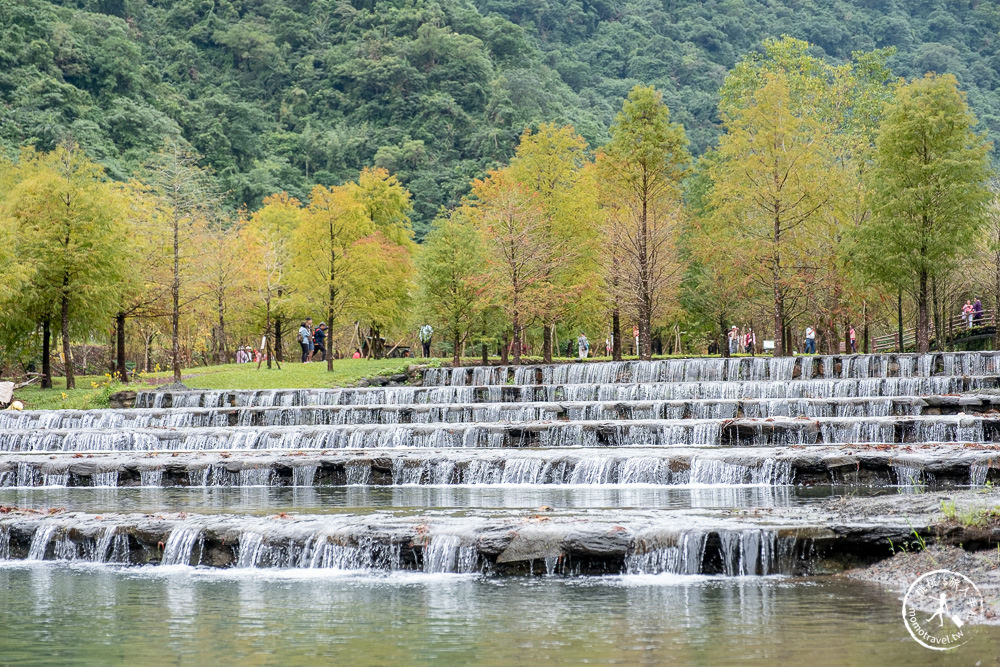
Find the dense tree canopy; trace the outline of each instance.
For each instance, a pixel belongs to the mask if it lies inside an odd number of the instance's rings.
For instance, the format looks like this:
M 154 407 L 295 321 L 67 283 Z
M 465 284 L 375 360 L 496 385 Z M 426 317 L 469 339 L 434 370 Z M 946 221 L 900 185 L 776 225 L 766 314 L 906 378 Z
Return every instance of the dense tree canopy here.
M 169 139 L 186 141 L 213 169 L 231 207 L 258 208 L 265 196 L 284 190 L 304 201 L 315 183 L 328 187 L 352 180 L 364 165 L 386 167 L 413 195 L 413 228 L 420 239 L 442 206 L 456 206 L 474 178 L 510 159 L 523 129 L 547 122 L 570 124 L 593 148 L 602 145 L 622 99 L 637 82 L 659 88 L 675 122 L 684 125 L 695 156 L 713 144 L 722 129 L 717 94 L 728 70 L 766 38 L 789 34 L 810 41 L 813 56 L 846 63 L 854 51 L 895 46 L 889 65 L 896 74 L 912 79 L 930 71 L 954 73 L 990 139 L 1000 137 L 1000 12 L 993 3 L 891 2 L 766 2 L 762 0 L 653 3 L 646 0 L 590 0 L 523 2 L 519 0 L 367 0 L 306 2 L 282 0 L 24 0 L 0 5 L 0 143 L 12 157 L 24 142 L 48 152 L 69 135 L 115 179 L 128 177 Z
M 481 354 L 552 356 L 581 331 L 605 342 L 611 356 L 700 350 L 737 324 L 745 347 L 766 321 L 776 354 L 798 351 L 806 325 L 818 330 L 819 350 L 833 353 L 858 323 L 862 344 L 916 312 L 926 347 L 932 319 L 937 346 L 950 345 L 944 328 L 956 303 L 995 283 L 995 228 L 982 224 L 990 150 L 973 110 L 985 97 L 973 82 L 964 96 L 962 62 L 947 62 L 958 74 L 899 78 L 891 67 L 921 46 L 914 42 L 843 54 L 833 42 L 749 34 L 749 6 L 785 25 L 808 18 L 754 3 L 534 3 L 415 0 L 348 2 L 85 0 L 64 4 L 29 0 L 0 6 L 4 65 L 0 78 L 0 230 L 6 237 L 39 228 L 1 249 L 0 361 L 27 372 L 40 361 L 47 375 L 51 334 L 58 324 L 67 360 L 73 345 L 108 346 L 109 370 L 123 375 L 129 358 L 144 369 L 226 361 L 248 345 L 279 362 L 301 320 L 327 321 L 329 352 L 376 355 L 413 348 L 419 323 L 435 326 L 437 352 L 459 356 L 473 343 Z M 74 212 L 74 221 L 101 220 L 116 243 L 80 248 L 71 259 L 92 264 L 55 286 L 40 270 L 38 256 L 67 247 L 54 212 L 24 215 L 25 202 L 44 199 L 48 180 L 25 176 L 37 165 L 64 159 L 67 145 L 103 205 Z M 939 151 L 945 162 L 914 163 L 931 191 L 976 194 L 969 202 L 917 211 L 923 186 L 901 171 L 915 155 L 903 121 L 923 119 L 934 128 L 952 128 L 958 152 Z M 912 261 L 901 244 L 930 235 L 953 240 L 969 252 L 926 254 Z M 917 104 L 920 81 L 947 82 L 951 102 L 926 109 Z M 907 268 L 926 268 L 925 279 L 885 274 L 893 252 Z M 952 39 L 988 45 L 977 25 Z M 714 23 L 690 20 L 710 6 Z M 924 226 L 915 230 L 893 229 L 908 219 Z M 991 16 L 953 10 L 988 25 Z M 748 46 L 738 60 L 731 50 L 742 39 Z M 972 165 L 950 181 L 959 163 Z

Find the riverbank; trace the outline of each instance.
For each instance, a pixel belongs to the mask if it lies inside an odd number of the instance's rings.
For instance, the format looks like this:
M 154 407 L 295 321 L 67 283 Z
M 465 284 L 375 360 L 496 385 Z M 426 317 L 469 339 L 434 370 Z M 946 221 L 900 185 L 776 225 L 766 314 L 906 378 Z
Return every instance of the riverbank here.
M 972 622 L 979 622 L 1000 626 L 1000 545 L 993 550 L 967 551 L 957 546 L 945 545 L 931 545 L 923 549 L 911 550 L 897 550 L 892 557 L 863 568 L 851 570 L 844 573 L 847 578 L 874 584 L 902 598 L 911 584 L 922 575 L 932 571 L 944 569 L 964 575 L 974 582 L 982 595 L 985 603 L 984 617 L 980 619 L 972 618 Z

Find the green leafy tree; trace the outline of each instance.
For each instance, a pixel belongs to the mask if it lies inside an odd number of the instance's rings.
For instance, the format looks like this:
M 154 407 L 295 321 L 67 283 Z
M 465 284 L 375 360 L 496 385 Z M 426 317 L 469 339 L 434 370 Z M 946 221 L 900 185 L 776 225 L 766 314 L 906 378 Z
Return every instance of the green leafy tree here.
M 351 305 L 350 279 L 352 274 L 355 244 L 375 231 L 374 225 L 366 215 L 363 205 L 357 200 L 350 185 L 327 188 L 316 186 L 311 193 L 310 202 L 297 229 L 293 240 L 292 283 L 296 288 L 296 301 L 301 304 L 318 302 L 325 304 L 327 325 L 333 328 L 343 323 L 343 316 Z M 327 355 L 327 370 L 333 371 L 332 357 Z
M 420 310 L 440 327 L 444 336 L 452 342 L 453 362 L 458 363 L 463 346 L 480 327 L 480 313 L 485 301 L 483 273 L 485 261 L 481 239 L 475 227 L 461 212 L 440 215 L 433 223 L 421 246 L 417 259 Z
M 544 210 L 536 195 L 512 176 L 509 168 L 492 172 L 484 179 L 474 181 L 466 214 L 474 221 L 484 240 L 488 273 L 510 325 L 514 363 L 520 364 L 525 330 L 528 322 L 539 314 L 539 302 L 533 298 L 536 293 L 545 289 L 550 272 L 549 261 L 552 256 L 551 239 L 546 232 L 546 220 Z
M 248 255 L 248 282 L 263 303 L 264 335 L 270 337 L 273 324 L 276 358 L 280 363 L 281 323 L 287 316 L 285 308 L 290 296 L 293 253 L 292 241 L 302 220 L 304 211 L 299 201 L 284 191 L 264 198 L 262 207 L 252 214 L 241 232 Z M 268 354 L 267 365 L 271 369 L 272 358 Z
M 785 332 L 789 301 L 813 288 L 820 265 L 813 256 L 825 207 L 829 205 L 836 190 L 831 180 L 835 177 L 829 124 L 798 102 L 793 89 L 795 81 L 784 74 L 766 72 L 760 86 L 726 117 L 727 132 L 720 140 L 717 162 L 713 163 L 711 200 L 713 221 L 711 234 L 701 241 L 703 256 L 714 255 L 724 262 L 730 281 L 770 294 L 776 357 L 787 353 Z M 720 246 L 728 251 L 718 254 Z
M 953 75 L 928 75 L 901 87 L 888 109 L 878 135 L 874 164 L 867 177 L 873 218 L 859 230 L 862 267 L 873 278 L 890 287 L 909 292 L 917 303 L 917 348 L 920 353 L 929 351 L 930 330 L 929 307 L 931 280 L 949 272 L 987 222 L 988 183 L 990 143 L 972 130 L 977 124 Z
M 544 259 L 545 272 L 535 296 L 539 303 L 538 311 L 543 325 L 543 361 L 552 362 L 553 324 L 571 309 L 572 304 L 579 302 L 587 274 L 595 270 L 593 249 L 598 235 L 596 199 L 592 195 L 591 183 L 585 179 L 584 169 L 588 162 L 586 155 L 586 141 L 571 127 L 542 123 L 536 131 L 527 130 L 523 133 L 515 155 L 510 164 L 510 173 L 538 200 L 543 212 L 543 228 L 539 231 L 545 237 L 543 243 L 550 255 Z
M 13 224 L 14 257 L 21 265 L 26 287 L 23 303 L 27 316 L 40 316 L 44 320 L 54 319 L 59 323 L 67 389 L 75 388 L 75 376 L 71 345 L 72 335 L 85 335 L 108 320 L 117 309 L 123 287 L 131 280 L 125 206 L 120 190 L 107 180 L 103 169 L 86 158 L 76 145 L 61 145 L 49 154 L 28 150 L 23 151 L 16 167 L 16 183 L 3 199 L 4 214 Z
M 195 267 L 195 261 L 203 250 L 196 242 L 199 230 L 205 227 L 210 220 L 216 217 L 219 203 L 213 180 L 209 172 L 198 164 L 194 154 L 174 142 L 168 142 L 147 167 L 147 180 L 153 191 L 160 197 L 167 212 L 166 221 L 170 231 L 170 246 L 166 253 L 172 265 L 169 288 L 170 294 L 169 314 L 171 327 L 171 361 L 174 382 L 181 383 L 180 321 L 182 311 L 201 295 L 188 289 L 196 283 L 186 271 Z
M 652 353 L 652 320 L 663 311 L 680 280 L 681 269 L 676 250 L 676 242 L 683 214 L 680 185 L 690 161 L 684 128 L 670 121 L 669 110 L 663 102 L 661 93 L 652 87 L 636 86 L 630 92 L 611 129 L 611 141 L 602 149 L 597 161 L 608 229 L 605 237 L 611 259 L 605 263 L 612 273 L 608 283 L 614 285 L 621 301 L 637 322 L 639 333 L 639 356 L 648 360 Z

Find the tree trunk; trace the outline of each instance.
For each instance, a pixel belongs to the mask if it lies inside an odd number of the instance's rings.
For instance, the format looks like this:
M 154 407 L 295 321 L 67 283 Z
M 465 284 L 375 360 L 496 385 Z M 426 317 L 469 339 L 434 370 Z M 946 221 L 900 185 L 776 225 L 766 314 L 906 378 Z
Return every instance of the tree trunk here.
M 638 325 L 639 331 L 639 356 L 641 360 L 650 360 L 652 355 L 651 318 L 651 314 L 645 296 L 640 306 L 639 313 L 639 321 Z
M 481 342 L 481 360 L 483 366 L 488 365 L 488 347 L 486 342 Z
M 729 352 L 728 337 L 729 332 L 726 327 L 726 320 L 724 312 L 719 312 L 718 328 L 718 333 L 717 340 L 720 341 L 719 348 L 719 352 L 723 358 L 729 358 L 730 356 Z
M 773 307 L 774 329 L 775 348 L 773 356 L 780 357 L 786 355 L 784 318 L 783 297 L 776 282 L 774 288 L 774 302 Z
M 897 316 L 898 332 L 897 330 L 898 340 L 897 351 L 901 353 L 904 351 L 904 334 L 903 325 L 902 302 L 902 291 L 898 292 L 897 312 Z
M 117 339 L 116 346 L 117 350 L 116 361 L 116 370 L 119 380 L 124 383 L 128 383 L 128 375 L 126 366 L 125 351 L 125 330 L 126 316 L 123 311 L 119 311 L 116 315 L 116 335 Z
M 331 220 L 329 229 L 330 251 L 329 277 L 328 292 L 327 315 L 327 326 L 332 328 L 337 294 L 336 278 L 337 260 L 335 246 L 335 231 Z M 328 350 L 326 354 L 326 364 L 328 372 L 333 372 L 333 367 L 332 356 Z M 329 334 L 327 337 L 329 348 Z M 373 339 L 373 343 L 378 341 Z
M 784 294 L 781 288 L 781 269 L 779 249 L 781 237 L 781 221 L 780 216 L 776 210 L 773 222 L 773 239 L 774 255 L 772 262 L 773 319 L 774 329 L 775 348 L 773 356 L 778 357 L 785 356 L 787 352 L 784 337 L 785 331 L 784 322 L 785 318 L 784 307 Z
M 994 349 L 1000 349 L 1000 251 L 996 256 L 995 286 L 995 300 L 993 318 L 992 318 L 995 331 L 994 336 Z M 1000 245 L 1000 239 L 998 239 L 998 245 Z
M 64 291 L 60 300 L 60 316 L 62 345 L 65 368 L 66 386 L 67 390 L 71 389 L 75 389 L 75 379 L 73 363 L 70 346 L 69 319 L 69 297 Z M 64 290 L 68 283 L 68 276 L 64 276 Z
M 921 271 L 919 275 L 918 292 L 918 317 L 916 337 L 917 352 L 923 354 L 929 352 L 929 327 L 928 304 L 929 300 L 928 279 L 926 271 Z
M 936 278 L 931 278 L 931 297 L 933 320 L 933 330 L 936 346 L 939 350 L 943 350 L 941 333 L 942 329 L 942 322 L 940 304 L 938 297 L 937 282 Z
M 513 363 L 518 366 L 521 362 L 521 341 L 520 314 L 515 305 L 512 318 L 513 336 Z
M 612 313 L 612 357 L 614 361 L 622 361 L 622 347 L 621 332 L 620 311 L 616 306 Z
M 866 355 L 870 352 L 870 342 L 869 319 L 867 308 L 867 301 L 863 301 L 863 330 L 862 334 L 863 340 L 863 350 Z
M 50 318 L 47 316 L 42 324 L 42 370 L 41 389 L 52 389 L 51 363 L 51 325 Z
M 150 372 L 151 350 L 151 342 L 153 337 L 153 333 L 144 333 L 143 336 L 144 347 L 143 358 L 143 372 Z
M 453 334 L 453 364 L 457 366 L 460 361 L 460 354 L 461 338 L 459 333 L 457 327 L 456 327 Z
M 266 312 L 265 335 L 265 343 L 264 348 L 259 352 L 266 357 L 267 368 L 270 370 L 272 366 L 271 354 L 266 354 L 270 347 L 270 346 L 266 344 L 266 339 L 270 332 L 271 322 L 271 304 L 269 291 L 266 301 Z M 276 322 L 275 327 L 276 334 L 279 330 L 277 323 Z
M 228 361 L 228 356 L 226 348 L 227 344 L 225 332 L 224 309 L 224 304 L 223 293 L 220 291 L 217 296 L 218 324 L 218 333 L 216 355 L 216 363 L 221 365 Z
M 552 333 L 552 324 L 548 322 L 543 324 L 543 363 L 552 363 L 552 355 L 553 357 L 552 348 L 553 344 Z
M 181 382 L 181 368 L 179 342 L 179 298 L 180 286 L 179 263 L 179 221 L 175 212 L 173 220 L 173 278 L 171 284 L 171 301 L 172 305 L 171 318 L 171 358 L 173 374 L 173 380 L 176 384 Z
M 282 325 L 282 320 L 279 314 L 274 317 L 274 354 L 275 360 L 279 363 L 283 362 Z

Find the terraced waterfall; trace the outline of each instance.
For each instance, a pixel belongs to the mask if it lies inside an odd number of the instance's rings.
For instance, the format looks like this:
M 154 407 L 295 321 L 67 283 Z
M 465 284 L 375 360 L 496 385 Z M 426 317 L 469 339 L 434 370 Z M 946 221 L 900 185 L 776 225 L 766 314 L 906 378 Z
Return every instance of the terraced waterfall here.
M 548 637 L 567 632 L 610 661 L 623 646 L 603 645 L 585 619 L 601 608 L 630 627 L 625 634 L 663 658 L 681 646 L 661 628 L 636 619 L 664 614 L 685 621 L 696 644 L 713 633 L 697 616 L 741 617 L 718 630 L 733 650 L 746 643 L 747 628 L 783 635 L 782 618 L 809 604 L 812 586 L 849 606 L 859 591 L 826 575 L 889 557 L 888 544 L 928 534 L 929 526 L 910 515 L 852 518 L 836 511 L 836 496 L 909 496 L 922 490 L 974 487 L 1000 482 L 1000 353 L 946 353 L 925 355 L 704 359 L 511 367 L 437 368 L 424 370 L 422 386 L 298 390 L 141 392 L 133 409 L 0 413 L 0 586 L 35 606 L 0 613 L 11 633 L 12 654 L 31 660 L 30 620 L 54 589 L 77 591 L 62 613 L 89 638 L 86 597 L 105 595 L 105 603 L 144 616 L 149 603 L 195 619 L 224 609 L 264 617 L 262 635 L 309 633 L 343 619 L 314 593 L 319 589 L 362 626 L 351 625 L 342 644 L 388 661 L 413 642 L 456 660 L 477 647 L 494 656 L 516 656 L 483 618 L 518 634 L 520 609 L 542 615 L 561 605 L 581 615 L 575 621 L 543 622 L 532 631 Z M 434 592 L 462 598 L 481 639 L 427 640 L 400 629 L 400 643 L 382 645 L 363 619 L 413 604 L 430 627 L 458 613 Z M 203 638 L 165 621 L 164 638 L 148 657 L 212 655 Z M 879 636 L 831 619 L 830 643 L 854 636 L 865 655 L 878 655 Z M 893 598 L 868 591 L 867 623 L 898 614 Z M 801 650 L 823 650 L 822 638 L 809 636 Z M 309 610 L 302 621 L 289 621 L 289 608 Z M 700 655 L 711 661 L 718 649 L 702 646 Z M 287 643 L 290 664 L 299 654 Z

